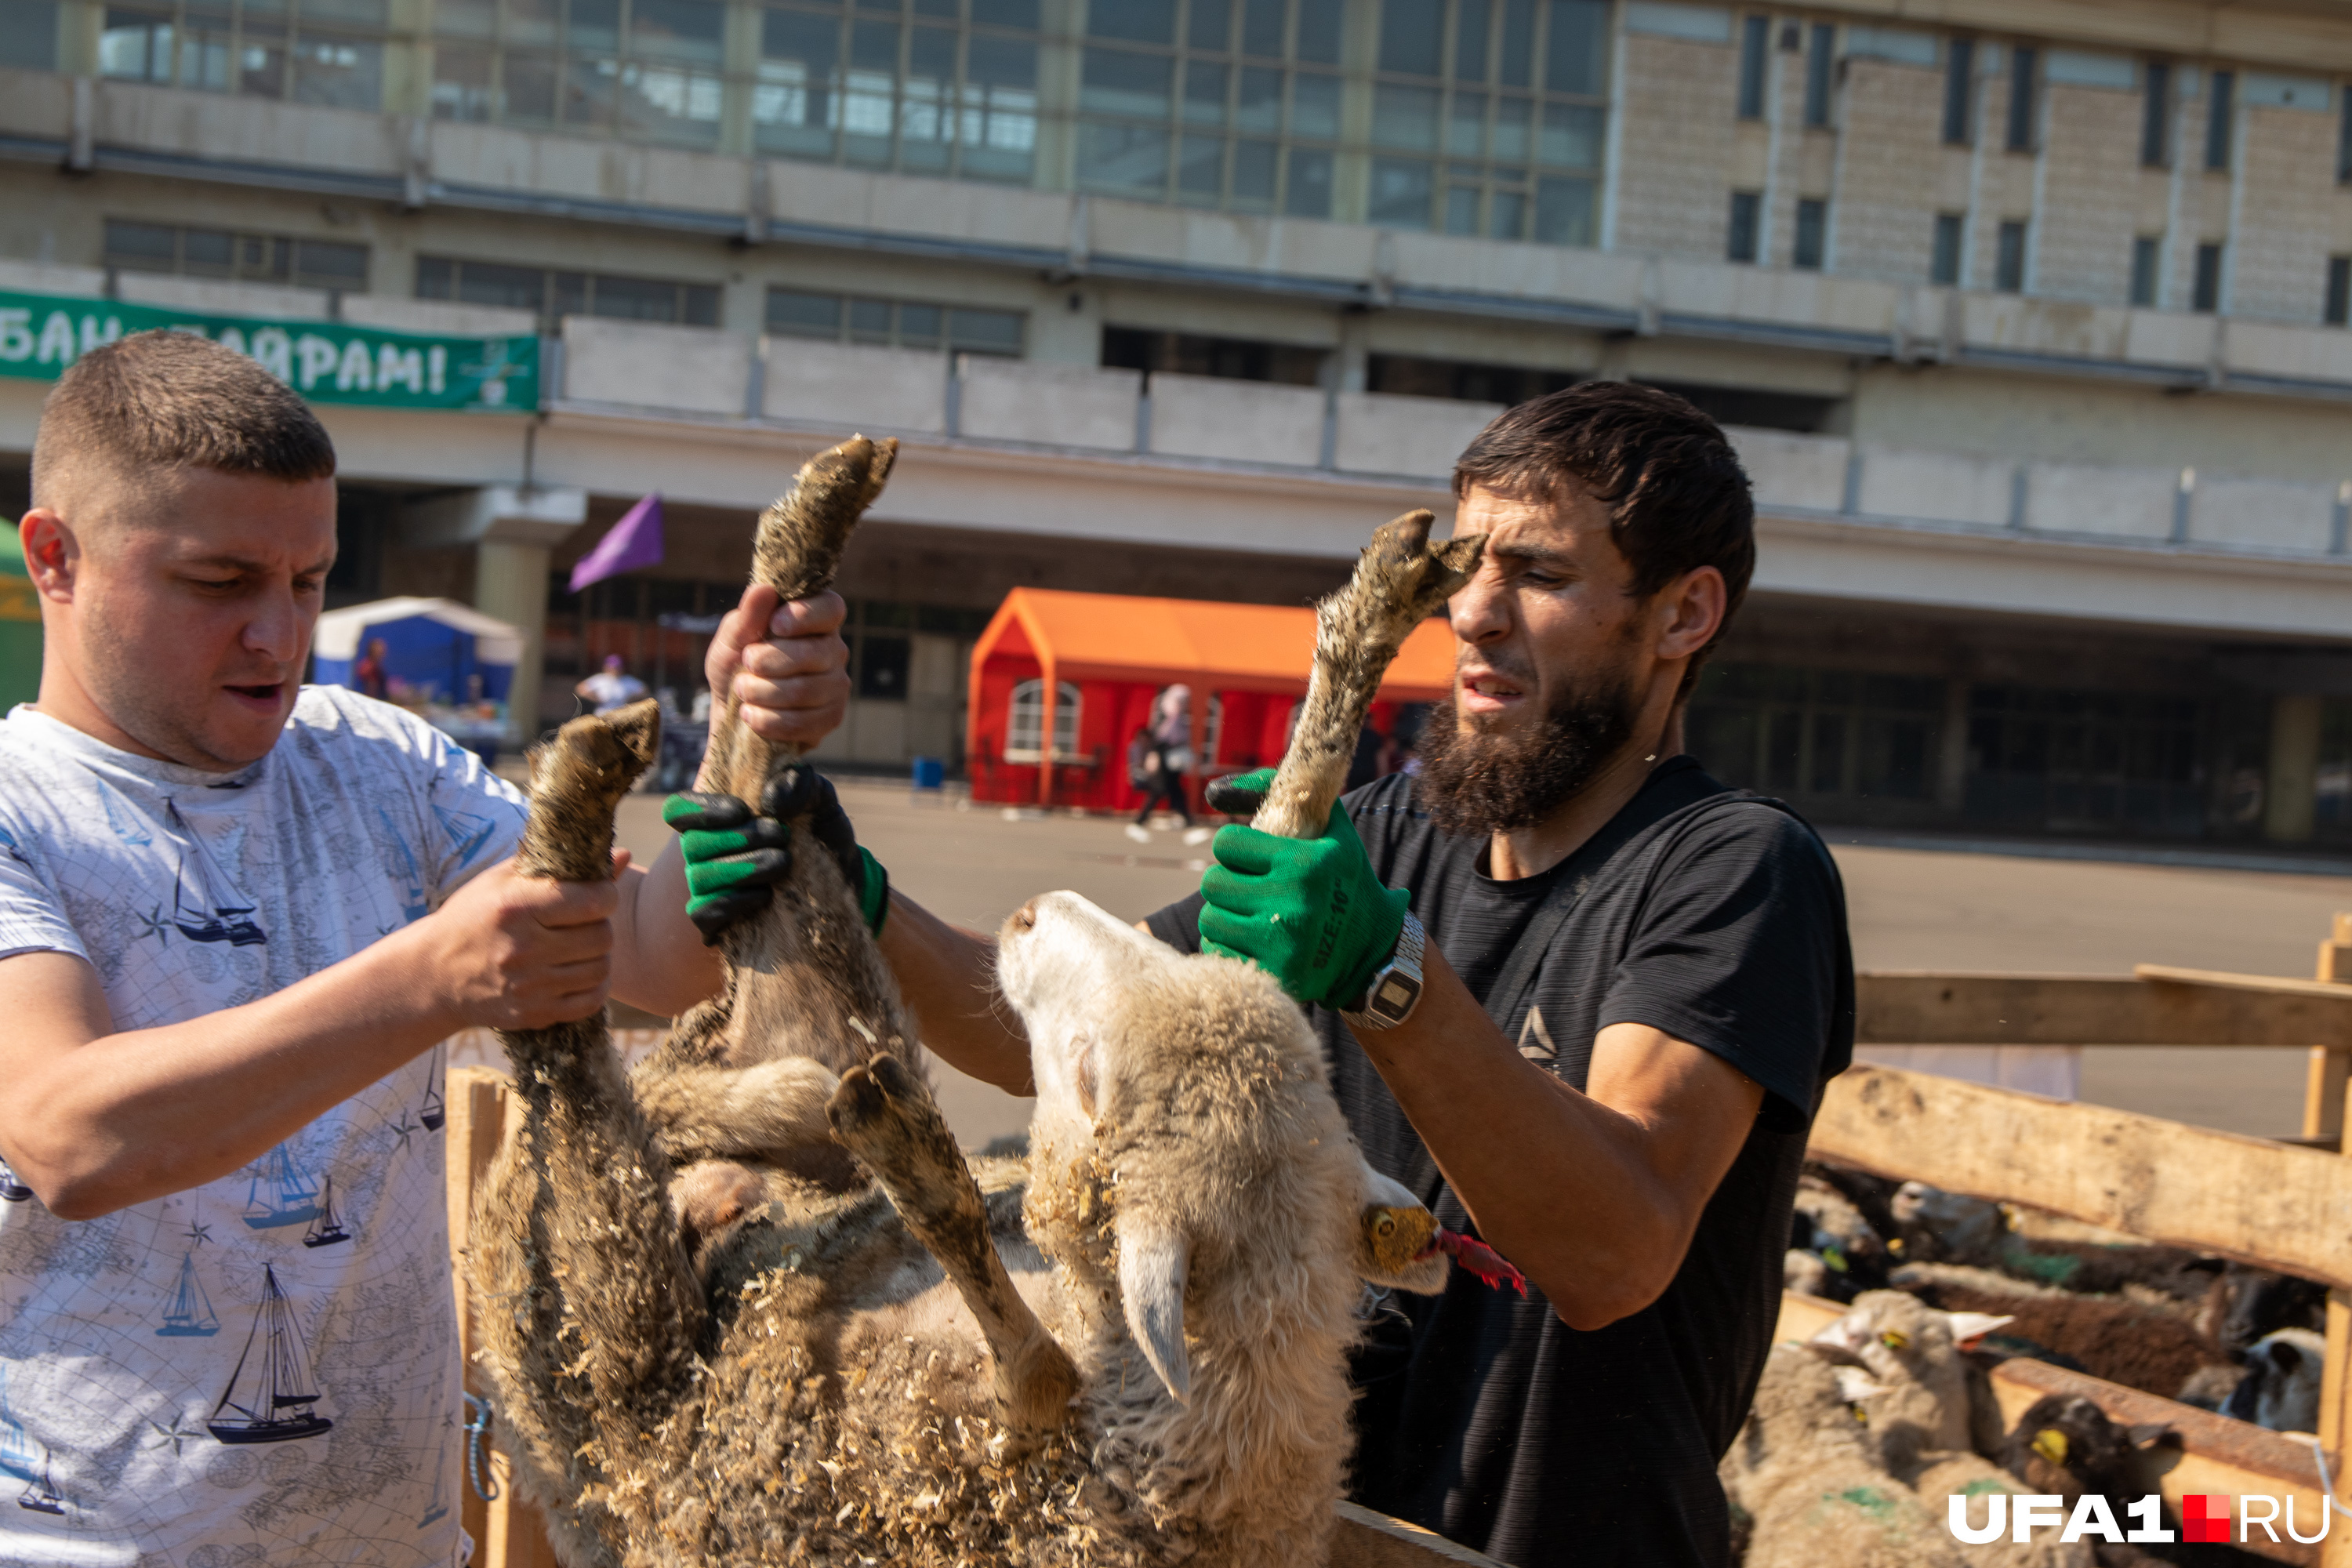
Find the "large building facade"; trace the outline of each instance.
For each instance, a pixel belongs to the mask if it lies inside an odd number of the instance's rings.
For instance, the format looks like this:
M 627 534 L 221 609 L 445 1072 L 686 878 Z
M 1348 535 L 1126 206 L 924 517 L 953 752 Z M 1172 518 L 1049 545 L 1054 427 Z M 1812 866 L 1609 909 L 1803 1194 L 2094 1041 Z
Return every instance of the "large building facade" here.
M 571 683 L 610 651 L 657 683 L 690 687 L 707 625 L 743 579 L 752 518 L 804 455 L 852 427 L 903 438 L 903 465 L 846 566 L 858 694 L 835 754 L 875 764 L 960 754 L 968 650 L 989 610 L 1015 584 L 1295 604 L 1335 583 L 1371 524 L 1414 504 L 1447 510 L 1451 457 L 1499 406 L 1586 377 L 1631 378 L 1685 393 L 1730 427 L 1757 482 L 1761 556 L 1754 597 L 1693 707 L 1693 744 L 1713 766 L 1837 823 L 2181 839 L 2352 842 L 2352 20 L 2284 0 L 2050 5 L 1948 0 L 1924 26 L 1897 0 L 1790 8 L 1614 0 L 0 0 L 0 290 L 428 331 L 541 335 L 539 406 L 477 414 L 331 405 L 345 482 L 339 601 L 415 592 L 466 600 L 529 629 L 522 719 L 568 714 Z M 568 566 L 646 492 L 666 498 L 669 550 L 661 567 L 569 595 Z M 0 497 L 19 501 L 42 383 L 0 378 Z

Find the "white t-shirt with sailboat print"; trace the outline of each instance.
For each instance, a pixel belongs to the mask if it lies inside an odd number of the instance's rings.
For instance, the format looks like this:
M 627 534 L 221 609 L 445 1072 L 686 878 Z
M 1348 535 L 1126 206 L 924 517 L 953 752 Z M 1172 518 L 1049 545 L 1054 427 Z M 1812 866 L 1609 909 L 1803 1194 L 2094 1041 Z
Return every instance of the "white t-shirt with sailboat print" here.
M 448 1264 L 438 1048 L 346 1100 L 236 1175 L 83 1223 L 58 1220 L 0 1164 L 0 1567 L 236 1568 L 320 1563 L 445 1568 L 458 1553 L 462 1408 Z M 120 1030 L 177 1023 L 258 999 L 338 962 L 435 908 L 467 878 L 511 853 L 525 815 L 522 796 L 464 750 L 404 711 L 336 688 L 310 687 L 268 757 L 231 775 L 207 773 L 126 753 L 23 706 L 0 721 L 0 954 L 62 950 L 93 964 Z

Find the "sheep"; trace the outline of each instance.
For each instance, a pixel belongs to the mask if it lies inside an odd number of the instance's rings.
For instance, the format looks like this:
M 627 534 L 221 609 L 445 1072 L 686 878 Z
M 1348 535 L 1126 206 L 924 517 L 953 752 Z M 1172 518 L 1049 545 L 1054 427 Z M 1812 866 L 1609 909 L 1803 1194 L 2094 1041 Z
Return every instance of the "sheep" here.
M 2326 1288 L 2314 1281 L 2232 1262 L 2219 1269 L 2200 1306 L 2199 1324 L 2221 1353 L 2231 1362 L 2242 1362 L 2250 1347 L 2275 1330 L 2293 1327 L 2325 1332 Z
M 2186 1313 L 2121 1297 L 2087 1295 L 2021 1281 L 1985 1269 L 1948 1264 L 1907 1264 L 1894 1271 L 1892 1282 L 1941 1309 L 2005 1314 L 2014 1320 L 2006 1332 L 2057 1353 L 2042 1357 L 2109 1381 L 2169 1398 L 2193 1384 L 2220 1358 Z
M 1785 1269 L 1811 1281 L 1806 1292 L 1848 1302 L 1862 1291 L 1885 1285 L 1885 1250 L 1877 1231 L 1857 1205 L 1825 1178 L 1808 1171 L 1801 1173 L 1792 1213 L 1790 1248 L 1819 1261 L 1819 1270 L 1791 1255 Z
M 2245 1354 L 2245 1373 L 2222 1405 L 2221 1413 L 2274 1430 L 2315 1433 L 2326 1344 L 2322 1335 L 2304 1327 L 2276 1330 L 2254 1343 Z
M 740 733 L 724 710 L 702 778 L 794 821 L 792 872 L 766 912 L 727 933 L 728 987 L 627 1083 L 596 1021 L 507 1037 L 524 1116 L 486 1186 L 469 1258 L 483 1349 L 522 1489 L 543 1503 L 566 1563 L 631 1567 L 820 1561 L 1143 1566 L 1185 1560 L 1254 1568 L 1322 1562 L 1349 1445 L 1344 1355 L 1356 1332 L 1359 1279 L 1421 1291 L 1442 1288 L 1453 1238 L 1402 1188 L 1370 1173 L 1339 1116 L 1312 1032 L 1269 976 L 1229 959 L 1173 953 L 1066 892 L 1026 903 L 1000 932 L 1000 985 L 1031 1037 L 1039 1101 L 1027 1160 L 965 1161 L 931 1100 L 908 1020 L 831 856 L 810 853 L 808 776 L 793 756 Z M 1425 511 L 1385 526 L 1325 616 L 1308 716 L 1268 805 L 1327 799 L 1326 733 L 1349 732 L 1394 647 L 1465 575 L 1476 541 L 1428 548 Z M 578 879 L 602 872 L 614 802 L 653 752 L 651 715 L 575 720 L 537 761 L 524 868 Z M 821 585 L 850 525 L 878 491 L 891 449 L 856 440 L 816 458 L 761 524 L 759 578 L 795 595 Z

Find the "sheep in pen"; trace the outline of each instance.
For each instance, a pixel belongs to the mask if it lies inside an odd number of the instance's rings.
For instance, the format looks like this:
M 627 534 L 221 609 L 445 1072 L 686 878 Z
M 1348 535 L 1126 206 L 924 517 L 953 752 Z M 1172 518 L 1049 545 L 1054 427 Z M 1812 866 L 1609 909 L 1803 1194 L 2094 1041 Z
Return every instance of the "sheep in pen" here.
M 1000 989 L 1030 1038 L 1038 1098 L 1028 1157 L 966 1160 L 933 1104 L 910 1019 L 841 869 L 811 831 L 814 779 L 794 753 L 739 726 L 731 701 L 719 713 L 699 788 L 738 795 L 792 825 L 791 869 L 768 909 L 721 937 L 728 982 L 635 1075 L 624 1076 L 601 1018 L 503 1037 L 524 1110 L 478 1202 L 468 1267 L 504 1442 L 570 1564 L 1193 1564 L 1302 1568 L 1326 1561 L 1349 1441 L 1345 1361 L 1365 1282 L 1424 1291 L 1442 1288 L 1454 1240 L 1404 1189 L 1370 1173 L 1341 1118 L 1303 1015 L 1263 972 L 1229 959 L 1176 954 L 1070 892 L 1034 898 L 1000 932 Z M 1295 837 L 1321 832 L 1371 694 L 1404 637 L 1465 579 L 1479 542 L 1430 543 L 1423 511 L 1380 529 L 1348 586 L 1323 605 L 1307 705 L 1256 826 Z M 614 806 L 656 749 L 653 704 L 571 722 L 534 760 L 532 815 L 520 855 L 529 872 L 575 880 L 607 876 Z M 792 599 L 826 585 L 854 524 L 883 487 L 896 444 L 853 439 L 813 459 L 759 525 L 753 576 Z

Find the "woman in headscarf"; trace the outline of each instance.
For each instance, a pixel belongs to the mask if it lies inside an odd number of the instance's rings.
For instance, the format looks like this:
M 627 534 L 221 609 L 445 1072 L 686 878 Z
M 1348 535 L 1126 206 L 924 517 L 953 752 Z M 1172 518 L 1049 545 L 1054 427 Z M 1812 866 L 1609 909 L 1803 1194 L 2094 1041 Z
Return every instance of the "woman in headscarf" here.
M 1144 776 L 1139 781 L 1146 795 L 1133 826 L 1141 829 L 1162 799 L 1190 828 L 1192 822 L 1183 778 L 1192 766 L 1188 686 L 1176 684 L 1165 688 L 1155 700 L 1151 718 L 1139 740 L 1143 742 Z

